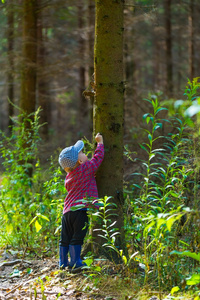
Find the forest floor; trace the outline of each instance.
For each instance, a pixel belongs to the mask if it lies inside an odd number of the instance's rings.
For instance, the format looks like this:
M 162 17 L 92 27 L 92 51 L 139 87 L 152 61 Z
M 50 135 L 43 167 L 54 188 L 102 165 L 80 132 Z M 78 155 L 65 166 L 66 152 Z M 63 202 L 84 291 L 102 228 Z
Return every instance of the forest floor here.
M 89 271 L 86 270 L 81 273 L 73 274 L 66 270 L 64 271 L 59 270 L 58 265 L 58 259 L 54 257 L 53 258 L 35 259 L 18 259 L 16 255 L 10 255 L 10 253 L 3 251 L 5 252 L 0 254 L 0 300 L 34 300 L 32 299 L 52 300 L 57 299 L 62 300 L 66 299 L 73 300 L 126 300 L 157 300 L 161 299 L 165 300 L 178 299 L 186 300 L 195 298 L 191 297 L 183 296 L 179 298 L 172 297 L 163 293 L 161 297 L 159 297 L 159 293 L 150 289 L 147 293 L 136 283 L 135 279 L 126 277 L 120 277 L 119 275 L 120 271 L 119 266 L 116 270 L 111 264 L 104 275 Z
M 110 276 L 106 277 L 101 287 L 97 287 L 97 281 L 100 283 L 102 275 L 95 279 L 93 274 L 90 281 L 91 271 L 87 274 L 87 270 L 77 274 L 73 274 L 66 271 L 59 270 L 58 265 L 58 258 L 30 259 L 18 259 L 16 255 L 10 255 L 10 253 L 5 251 L 0 257 L 0 299 L 5 300 L 12 299 L 22 300 L 39 299 L 46 300 L 60 299 L 79 300 L 88 299 L 92 300 L 96 299 L 101 300 L 110 300 L 127 299 L 125 300 L 139 299 L 132 296 L 126 296 L 122 290 L 122 286 L 117 279 L 116 275 L 119 269 L 114 271 L 113 267 L 109 266 L 110 270 Z M 123 284 L 127 289 L 131 289 L 129 282 L 126 279 Z M 153 298 L 149 297 L 145 299 L 158 300 L 158 297 Z
M 104 297 L 100 297 L 97 290 L 94 291 L 93 286 L 85 292 L 83 286 L 84 277 L 82 273 L 76 274 L 71 274 L 66 271 L 60 271 L 58 268 L 58 260 L 54 258 L 48 258 L 36 260 L 28 260 L 14 259 L 0 260 L 0 300 L 17 299 L 23 300 L 28 299 L 46 299 L 50 300 L 57 299 L 95 299 L 104 299 Z

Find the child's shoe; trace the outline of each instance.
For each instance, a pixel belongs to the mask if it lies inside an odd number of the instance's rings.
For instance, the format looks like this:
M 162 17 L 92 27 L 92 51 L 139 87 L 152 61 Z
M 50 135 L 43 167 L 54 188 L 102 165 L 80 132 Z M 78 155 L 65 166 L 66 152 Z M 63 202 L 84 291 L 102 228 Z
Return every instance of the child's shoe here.
M 86 266 L 86 264 L 82 262 L 81 257 L 80 259 L 81 249 L 81 245 L 69 245 L 69 249 L 71 260 L 69 264 L 69 268 L 70 268 L 72 273 L 76 273 L 81 271 L 82 267 Z
M 68 267 L 69 263 L 68 260 L 68 256 L 69 246 L 65 247 L 61 246 L 59 248 L 59 265 L 60 269 L 66 269 L 64 268 Z

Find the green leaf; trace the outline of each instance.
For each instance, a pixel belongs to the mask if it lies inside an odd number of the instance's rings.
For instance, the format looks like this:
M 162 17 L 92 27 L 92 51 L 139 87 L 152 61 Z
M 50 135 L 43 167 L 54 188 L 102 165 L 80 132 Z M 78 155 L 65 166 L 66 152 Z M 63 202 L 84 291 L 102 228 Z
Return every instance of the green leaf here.
M 152 135 L 150 134 L 148 134 L 148 137 L 149 141 L 152 141 Z
M 180 252 L 175 250 L 169 253 L 172 254 L 176 254 L 178 255 L 190 257 L 198 261 L 200 261 L 200 253 L 197 254 L 193 252 L 187 251 Z
M 151 221 L 153 222 L 149 222 L 151 223 L 149 224 L 145 227 L 143 232 L 143 236 L 145 236 L 145 234 L 146 234 L 152 229 L 155 224 L 155 221 Z
M 157 219 L 157 228 L 158 230 L 161 226 L 162 225 L 166 223 L 166 220 L 161 218 L 159 219 Z
M 143 188 L 137 184 L 133 184 L 133 187 L 136 187 L 140 189 Z
M 147 113 L 143 115 L 143 120 L 145 120 L 149 115 L 149 113 Z
M 139 144 L 141 148 L 147 152 L 148 153 L 150 152 L 141 144 Z
M 158 108 L 156 111 L 155 115 L 159 112 L 163 110 L 169 110 L 166 108 Z
M 131 261 L 131 260 L 140 252 L 136 251 L 138 252 L 133 253 L 129 259 L 129 264 Z
M 42 227 L 37 220 L 35 222 L 36 232 L 39 232 Z
M 187 285 L 195 285 L 200 283 L 200 274 L 194 274 L 187 280 L 186 281 Z
M 146 120 L 147 125 L 151 119 L 152 118 L 148 117 L 147 116 Z
M 177 216 L 173 216 L 168 218 L 166 223 L 168 231 L 171 231 L 172 226 L 177 219 L 178 219 Z
M 85 205 L 83 204 L 79 204 L 75 206 L 73 206 L 69 209 L 72 211 L 74 211 L 79 210 L 85 207 Z
M 39 216 L 35 216 L 31 221 L 29 224 L 30 226 L 38 217 Z
M 151 154 L 149 158 L 149 160 L 150 160 L 155 157 L 155 154 Z
M 125 255 L 124 256 L 123 254 L 122 259 L 125 265 L 127 265 L 127 259 Z
M 49 218 L 43 215 L 39 214 L 38 216 L 47 221 L 50 221 Z
M 174 293 L 179 291 L 181 289 L 177 286 L 176 286 L 172 288 L 170 293 L 171 293 L 172 296 Z

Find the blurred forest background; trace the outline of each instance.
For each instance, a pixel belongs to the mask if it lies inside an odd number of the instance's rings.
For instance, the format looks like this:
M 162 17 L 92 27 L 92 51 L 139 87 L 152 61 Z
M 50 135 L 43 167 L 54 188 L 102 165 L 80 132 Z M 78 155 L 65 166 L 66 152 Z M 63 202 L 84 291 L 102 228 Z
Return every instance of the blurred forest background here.
M 91 84 L 93 72 L 93 58 L 95 11 L 95 2 L 91 0 L 68 1 L 58 0 L 43 0 L 36 2 L 35 21 L 35 38 L 32 42 L 32 50 L 37 51 L 35 59 L 35 65 L 37 77 L 35 89 L 36 96 L 35 109 L 40 106 L 42 110 L 40 121 L 47 124 L 42 128 L 42 134 L 51 150 L 73 142 L 84 136 L 91 140 L 92 134 L 92 101 Z M 141 99 L 148 97 L 148 93 L 159 94 L 161 99 L 182 99 L 187 79 L 197 77 L 200 66 L 200 40 L 199 31 L 200 21 L 199 17 L 200 5 L 197 0 L 179 0 L 147 1 L 143 0 L 133 1 L 126 0 L 124 6 L 124 63 L 125 67 L 124 80 L 126 89 L 125 96 L 125 144 L 138 137 L 138 131 L 143 115 L 146 111 L 146 105 Z M 14 117 L 19 114 L 20 100 L 23 93 L 21 87 L 23 78 L 22 73 L 24 55 L 23 42 L 23 18 L 26 8 L 21 0 L 17 1 L 8 0 L 0 4 L 1 14 L 0 50 L 1 54 L 0 61 L 0 129 L 7 132 L 9 127 L 12 123 L 8 116 Z M 14 107 L 9 103 L 8 99 L 16 106 Z M 85 98 L 83 91 L 87 92 Z
M 199 99 L 200 39 L 200 0 L 124 0 L 124 45 L 123 52 L 124 60 L 124 150 L 122 141 L 118 144 L 106 135 L 107 141 L 114 143 L 107 153 L 107 158 L 114 148 L 122 148 L 120 162 L 124 156 L 124 171 L 114 172 L 114 160 L 110 159 L 108 185 L 114 182 L 116 195 L 111 200 L 112 193 L 107 189 L 108 197 L 100 198 L 101 207 L 97 214 L 90 214 L 90 218 L 99 218 L 101 237 L 106 240 L 104 246 L 115 251 L 123 264 L 114 275 L 114 289 L 127 281 L 127 298 L 146 285 L 148 292 L 154 289 L 159 290 L 161 300 L 163 291 L 174 293 L 180 290 L 191 293 L 191 298 L 179 298 L 199 300 L 200 271 L 199 266 L 200 257 L 199 176 L 200 169 L 199 154 L 200 103 Z M 18 249 L 17 255 L 24 258 L 26 254 L 41 257 L 57 255 L 63 202 L 66 192 L 63 184 L 64 174 L 58 164 L 58 150 L 85 137 L 86 150 L 90 155 L 94 147 L 90 144 L 93 134 L 94 68 L 95 9 L 95 0 L 2 0 L 0 4 L 0 135 L 1 168 L 0 173 L 0 247 L 7 249 L 13 247 Z M 111 270 L 103 265 L 93 265 L 93 253 L 90 265 L 92 272 L 97 273 L 94 278 L 96 286 L 99 276 L 108 282 L 111 278 Z M 113 199 L 118 201 L 117 209 L 118 217 L 124 224 L 117 227 L 109 208 Z M 116 234 L 121 235 L 124 244 L 122 248 L 116 247 L 115 238 Z M 123 185 L 123 198 L 120 198 L 119 185 L 114 179 L 118 177 Z M 17 118 L 24 111 L 31 115 L 29 123 L 25 117 Z M 111 127 L 115 132 L 114 139 L 121 132 Z M 111 90 L 123 90 L 113 85 Z M 114 99 L 120 108 L 120 99 Z M 92 243 L 92 238 L 90 233 L 87 240 Z M 121 1 L 109 1 L 118 5 Z M 120 212 L 119 207 L 123 207 L 123 213 Z M 88 275 L 87 280 L 93 280 Z

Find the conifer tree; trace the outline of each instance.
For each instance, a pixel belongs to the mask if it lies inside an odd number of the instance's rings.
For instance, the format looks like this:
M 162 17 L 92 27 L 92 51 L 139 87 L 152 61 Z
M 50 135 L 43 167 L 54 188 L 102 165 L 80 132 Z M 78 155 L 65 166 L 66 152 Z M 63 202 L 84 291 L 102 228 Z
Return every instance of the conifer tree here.
M 37 49 L 37 0 L 23 0 L 23 39 L 22 58 L 23 60 L 21 74 L 21 91 L 20 108 L 29 115 L 35 111 L 36 101 L 36 71 Z
M 123 132 L 124 104 L 123 63 L 123 1 L 103 0 L 105 1 L 96 1 L 95 45 L 94 57 L 95 67 L 95 87 L 96 91 L 94 107 L 94 133 L 101 132 L 104 138 L 105 148 L 105 155 L 103 163 L 97 175 L 97 182 L 100 197 L 106 196 L 112 196 L 117 208 L 118 217 L 116 226 L 122 231 L 123 225 Z M 117 243 L 122 245 L 122 240 Z M 123 231 L 121 237 L 123 240 Z

